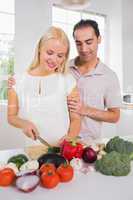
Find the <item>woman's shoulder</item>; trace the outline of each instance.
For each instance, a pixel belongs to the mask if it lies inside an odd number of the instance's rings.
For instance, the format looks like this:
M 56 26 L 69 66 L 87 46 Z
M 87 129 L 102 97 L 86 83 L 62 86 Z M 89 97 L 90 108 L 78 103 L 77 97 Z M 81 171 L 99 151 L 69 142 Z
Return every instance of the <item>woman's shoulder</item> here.
M 76 81 L 72 74 L 71 73 L 67 73 L 62 75 L 64 82 L 65 86 L 64 84 L 65 87 L 66 93 L 68 95 L 71 93 L 72 89 L 76 87 Z
M 66 84 L 70 82 L 71 84 L 72 82 L 76 83 L 76 80 L 73 75 L 69 72 L 65 74 L 63 74 L 64 81 L 65 79 Z
M 73 81 L 74 80 L 75 82 L 75 79 L 73 75 L 69 72 L 61 75 L 66 81 L 72 80 Z

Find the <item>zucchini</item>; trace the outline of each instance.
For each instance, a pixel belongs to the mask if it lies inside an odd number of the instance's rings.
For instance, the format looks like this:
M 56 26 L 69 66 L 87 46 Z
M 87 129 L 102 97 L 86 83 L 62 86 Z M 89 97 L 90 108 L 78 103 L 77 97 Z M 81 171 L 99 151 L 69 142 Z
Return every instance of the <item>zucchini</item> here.
M 57 153 L 57 154 L 61 152 L 61 148 L 56 146 L 52 146 L 54 147 L 49 147 L 48 149 L 48 153 Z
M 63 156 L 53 153 L 49 153 L 41 155 L 38 159 L 39 165 L 40 168 L 42 164 L 49 163 L 53 163 L 54 164 L 56 168 L 60 165 L 62 164 L 66 164 L 67 162 L 67 161 Z

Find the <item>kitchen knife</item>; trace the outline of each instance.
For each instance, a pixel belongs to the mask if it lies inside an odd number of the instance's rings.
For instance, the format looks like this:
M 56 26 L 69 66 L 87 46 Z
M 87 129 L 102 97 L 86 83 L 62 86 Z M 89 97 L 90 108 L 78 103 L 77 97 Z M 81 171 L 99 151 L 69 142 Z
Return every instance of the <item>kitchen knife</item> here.
M 52 147 L 49 143 L 40 136 L 37 136 L 36 139 L 38 139 L 40 142 L 48 147 Z M 34 131 L 33 129 L 32 131 L 33 135 L 36 136 L 35 132 Z
M 37 136 L 37 138 L 40 142 L 48 147 L 51 147 L 51 145 L 45 140 L 41 137 L 39 136 Z

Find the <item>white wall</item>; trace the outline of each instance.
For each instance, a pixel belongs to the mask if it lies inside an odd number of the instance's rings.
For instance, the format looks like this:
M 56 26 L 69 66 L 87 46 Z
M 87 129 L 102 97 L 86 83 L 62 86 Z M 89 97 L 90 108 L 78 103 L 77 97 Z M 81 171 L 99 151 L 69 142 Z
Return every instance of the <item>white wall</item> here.
M 32 60 L 34 54 L 34 50 L 37 42 L 39 39 L 51 24 L 51 17 L 52 13 L 51 6 L 51 1 L 41 0 L 16 0 L 16 6 L 15 10 L 16 14 L 15 21 L 15 53 L 16 59 L 15 72 L 22 72 L 28 67 Z
M 133 59 L 132 61 L 133 55 L 133 1 L 131 0 L 122 0 L 123 2 L 123 14 L 122 18 L 123 24 L 123 73 L 124 87 L 124 91 L 127 92 L 133 92 Z

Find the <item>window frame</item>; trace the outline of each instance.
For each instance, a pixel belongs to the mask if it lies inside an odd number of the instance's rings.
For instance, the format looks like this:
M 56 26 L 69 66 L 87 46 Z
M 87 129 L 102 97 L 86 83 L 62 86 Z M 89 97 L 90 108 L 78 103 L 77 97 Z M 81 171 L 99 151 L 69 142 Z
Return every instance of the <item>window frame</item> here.
M 3 26 L 4 29 L 1 29 L 0 32 L 0 38 L 3 43 L 3 47 L 0 50 L 1 51 L 0 58 L 0 67 L 4 64 L 1 62 L 5 62 L 5 70 L 0 69 L 0 89 L 2 89 L 2 87 L 3 81 L 7 81 L 8 80 L 9 70 L 10 72 L 14 69 L 14 44 L 10 44 L 10 42 L 14 42 L 15 30 L 15 11 L 14 13 L 15 0 L 13 0 L 12 3 L 10 1 L 11 6 L 12 6 L 10 10 L 9 8 L 9 4 L 8 6 L 4 5 L 3 7 L 3 4 L 1 9 L 0 7 L 0 13 L 3 18 L 5 17 L 3 16 L 13 17 L 12 22 L 12 27 L 11 25 L 10 29 L 6 28 L 7 24 L 5 27 Z M 2 104 L 7 105 L 7 99 L 1 98 L 0 101 L 0 105 Z M 3 87 L 4 91 L 6 89 L 7 91 L 7 86 L 5 86 Z M 10 59 L 12 59 L 13 63 L 11 65 Z M 6 43 L 4 48 L 4 43 L 6 40 L 7 44 Z M 12 70 L 10 71 L 9 68 L 10 67 L 12 67 Z M 7 19 L 6 22 L 8 22 Z M 7 3 L 8 5 L 8 2 Z M 6 20 L 6 17 L 5 18 Z
M 107 35 L 107 16 L 104 14 L 87 10 L 81 10 L 83 11 L 71 9 L 65 8 L 62 6 L 55 3 L 54 3 L 52 7 L 53 10 L 53 6 L 54 7 L 70 11 L 77 12 L 80 14 L 80 19 L 78 20 L 82 19 L 83 14 L 86 14 L 94 16 L 103 17 L 104 19 L 104 46 L 103 50 L 104 54 L 104 59 L 102 61 L 105 63 L 108 57 L 108 53 L 107 48 L 108 50 Z M 62 22 L 56 21 L 54 22 L 59 23 L 60 23 Z M 67 25 L 68 24 L 70 25 L 70 23 L 65 23 L 63 23 Z M 53 16 L 52 18 L 52 25 L 53 23 Z

